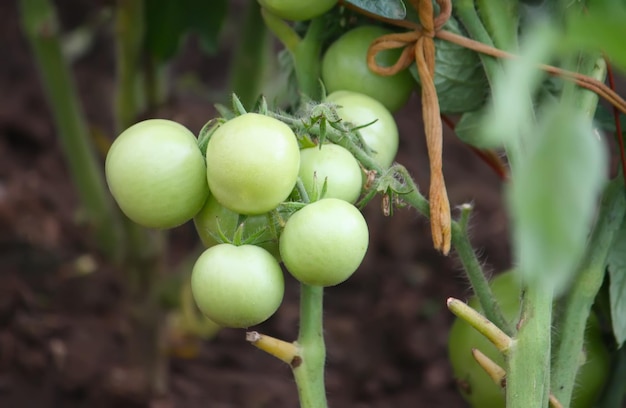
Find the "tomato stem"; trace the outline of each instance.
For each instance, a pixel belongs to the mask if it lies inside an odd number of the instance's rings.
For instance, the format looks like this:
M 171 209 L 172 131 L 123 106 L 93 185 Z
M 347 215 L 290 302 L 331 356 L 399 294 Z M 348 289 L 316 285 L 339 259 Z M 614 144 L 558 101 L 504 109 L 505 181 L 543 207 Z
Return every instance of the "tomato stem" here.
M 447 303 L 448 309 L 454 314 L 468 323 L 475 329 L 483 335 L 501 352 L 505 354 L 507 353 L 512 344 L 512 339 L 497 326 L 474 309 L 460 300 L 453 298 L 448 298 Z
M 292 369 L 298 390 L 301 408 L 327 408 L 324 380 L 325 346 L 323 335 L 323 287 L 301 284 L 300 311 L 300 329 L 297 344 L 300 349 L 300 361 L 292 362 Z
M 69 167 L 71 176 L 89 220 L 93 225 L 97 241 L 101 250 L 112 259 L 118 261 L 122 259 L 124 250 L 123 233 L 119 212 L 114 207 L 106 186 L 100 166 L 91 143 L 85 116 L 78 99 L 76 88 L 67 62 L 63 54 L 57 28 L 59 24 L 54 6 L 49 0 L 20 0 L 19 4 L 20 8 L 22 29 L 29 41 L 37 63 L 43 87 L 54 118 L 56 128 L 64 155 Z
M 609 183 L 605 190 L 598 218 L 591 235 L 588 246 L 588 253 L 579 269 L 577 277 L 565 300 L 564 308 L 560 316 L 558 330 L 559 336 L 555 342 L 555 353 L 551 376 L 552 387 L 557 398 L 561 401 L 570 401 L 578 366 L 579 356 L 583 347 L 584 335 L 587 320 L 596 295 L 604 279 L 606 261 L 611 247 L 626 213 L 626 198 L 624 194 L 624 182 L 622 177 L 618 177 Z

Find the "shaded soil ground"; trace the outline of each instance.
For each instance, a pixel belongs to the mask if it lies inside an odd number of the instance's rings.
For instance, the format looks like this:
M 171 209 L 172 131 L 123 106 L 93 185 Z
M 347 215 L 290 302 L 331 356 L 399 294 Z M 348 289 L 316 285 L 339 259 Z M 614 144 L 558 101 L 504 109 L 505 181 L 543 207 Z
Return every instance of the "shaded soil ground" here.
M 123 306 L 126 295 L 117 271 L 94 252 L 87 228 L 82 224 L 79 207 L 26 42 L 20 32 L 14 2 L 0 2 L 0 42 L 4 57 L 0 67 L 0 407 L 141 407 L 144 402 L 132 390 L 133 380 L 124 369 L 123 341 L 128 323 Z M 462 407 L 446 358 L 447 333 L 453 317 L 445 308 L 445 299 L 450 296 L 465 298 L 469 290 L 455 256 L 442 257 L 431 248 L 428 222 L 412 210 L 399 210 L 390 219 L 382 216 L 378 203 L 371 203 L 365 212 L 372 232 L 368 256 L 354 278 L 325 292 L 325 325 L 328 355 L 326 378 L 330 407 Z M 222 330 L 214 340 L 204 342 L 195 359 L 173 358 L 169 366 L 170 393 L 163 399 L 150 401 L 152 407 L 243 407 L 297 407 L 297 392 L 288 367 L 246 344 L 242 330 Z M 448 135 L 445 142 L 444 165 L 452 205 L 474 202 L 472 241 L 491 271 L 501 271 L 510 265 L 505 215 L 501 207 L 500 180 L 470 150 Z M 99 34 L 91 50 L 74 64 L 84 108 L 93 130 L 110 134 L 114 66 L 110 48 L 110 33 Z M 398 160 L 409 169 L 426 192 L 428 183 L 428 166 L 417 98 L 396 115 L 403 139 Z M 192 42 L 175 68 L 179 73 L 197 71 L 208 89 L 223 90 L 228 67 L 226 49 L 213 57 L 201 56 Z M 209 101 L 193 94 L 178 92 L 158 116 L 174 118 L 196 132 L 215 113 Z M 288 277 L 286 300 L 276 315 L 257 329 L 273 336 L 292 340 L 297 335 L 298 285 Z M 170 234 L 171 264 L 198 245 L 192 226 L 186 224 Z M 58 1 L 65 27 L 73 27 L 90 12 L 82 2 Z M 80 274 L 90 262 L 95 261 L 92 274 Z

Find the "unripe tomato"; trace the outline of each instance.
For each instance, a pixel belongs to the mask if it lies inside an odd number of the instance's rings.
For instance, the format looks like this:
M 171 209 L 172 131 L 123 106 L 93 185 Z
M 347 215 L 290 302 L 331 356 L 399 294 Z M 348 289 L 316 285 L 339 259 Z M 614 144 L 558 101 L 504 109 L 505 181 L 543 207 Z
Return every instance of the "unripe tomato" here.
M 281 268 L 276 260 L 269 252 L 257 246 L 249 245 L 236 246 L 229 244 L 219 244 L 204 251 L 194 265 L 191 278 L 192 292 L 198 308 L 210 319 L 221 326 L 237 328 L 245 328 L 261 323 L 275 313 L 282 301 L 284 293 L 284 280 Z
M 347 149 L 335 144 L 324 144 L 320 146 L 311 147 L 301 150 L 301 159 L 299 175 L 307 191 L 310 195 L 315 187 L 320 193 L 326 180 L 327 187 L 325 198 L 338 198 L 354 204 L 360 194 L 362 185 L 362 171 L 358 162 Z
M 160 119 L 150 119 L 136 124 L 123 131 L 112 145 L 107 155 L 105 165 L 106 178 L 110 191 L 123 212 L 133 221 L 143 226 L 155 228 L 171 228 L 184 223 L 192 218 L 201 208 L 208 194 L 205 163 L 193 133 L 183 126 L 173 121 Z
M 290 273 L 301 282 L 316 286 L 334 286 L 346 280 L 354 273 L 361 263 L 367 250 L 369 239 L 368 227 L 364 218 L 357 208 L 348 202 L 334 198 L 327 198 L 309 204 L 292 215 L 286 223 L 279 241 L 279 250 L 285 266 Z
M 206 152 L 206 175 L 210 190 L 220 204 L 237 213 L 250 215 L 267 213 L 275 208 L 289 196 L 295 186 L 298 175 L 300 160 L 299 148 L 296 137 L 291 129 L 281 121 L 270 117 L 254 113 L 247 113 L 228 121 L 216 130 L 209 141 Z
M 346 33 L 333 43 L 327 50 L 322 60 L 322 77 L 326 90 L 330 93 L 340 90 L 347 90 L 365 94 L 375 99 L 384 105 L 389 111 L 394 112 L 406 104 L 415 87 L 415 83 L 409 71 L 405 70 L 391 76 L 381 76 L 371 71 L 367 64 L 367 52 L 371 42 L 380 36 L 393 33 L 389 30 L 376 26 L 361 26 Z M 399 49 L 381 51 L 375 58 L 380 66 L 391 66 L 396 62 L 401 53 Z
M 258 0 L 261 6 L 281 18 L 294 21 L 298 21 L 309 20 L 325 13 L 331 9 L 337 2 L 337 0 L 317 0 L 313 1 L 293 0 Z
M 214 237 L 219 235 L 218 225 L 227 238 L 232 239 L 238 226 L 239 215 L 223 206 L 210 194 L 201 210 L 195 215 L 193 219 L 196 230 L 203 244 L 207 248 L 217 245 L 222 242 L 217 241 Z M 266 230 L 259 238 L 258 246 L 264 248 L 279 260 L 278 239 L 274 237 L 268 227 L 269 223 L 268 214 L 248 216 L 245 220 L 243 231 L 243 239 L 261 230 Z
M 327 96 L 326 101 L 339 105 L 337 112 L 342 119 L 358 126 L 364 125 L 375 121 L 375 122 L 359 131 L 366 144 L 374 151 L 374 159 L 378 162 L 381 167 L 386 168 L 390 167 L 396 156 L 399 144 L 399 133 L 395 120 L 389 111 L 380 103 L 376 100 L 364 94 L 348 91 L 336 91 Z
M 498 386 L 492 380 L 473 358 L 471 352 L 472 348 L 477 348 L 502 367 L 506 367 L 504 359 L 492 343 L 463 320 L 457 318 L 452 326 L 449 337 L 449 353 L 450 361 L 462 395 L 474 408 L 505 408 L 505 395 L 502 389 Z M 585 336 L 585 346 L 586 362 L 578 370 L 571 408 L 590 408 L 598 397 L 608 376 L 609 362 L 609 356 L 607 351 L 603 346 L 599 326 L 596 317 L 591 314 Z M 521 288 L 513 272 L 506 272 L 495 277 L 490 285 L 506 319 L 512 321 L 519 317 Z M 473 297 L 468 303 L 472 307 L 482 313 L 477 297 Z

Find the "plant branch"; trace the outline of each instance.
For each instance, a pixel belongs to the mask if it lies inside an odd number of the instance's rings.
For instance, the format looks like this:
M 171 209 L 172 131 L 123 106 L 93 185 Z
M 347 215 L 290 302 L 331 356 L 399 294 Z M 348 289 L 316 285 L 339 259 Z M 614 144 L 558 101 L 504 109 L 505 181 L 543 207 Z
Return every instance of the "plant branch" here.
M 324 382 L 325 346 L 323 335 L 323 288 L 301 284 L 300 313 L 300 329 L 297 343 L 300 359 L 293 360 L 291 364 L 299 395 L 301 408 L 323 408 L 327 406 Z
M 616 234 L 626 213 L 626 199 L 623 180 L 621 177 L 610 182 L 605 190 L 598 219 L 593 230 L 588 244 L 589 252 L 579 270 L 578 276 L 567 296 L 564 309 L 560 317 L 559 331 L 561 334 L 556 343 L 551 382 L 556 397 L 562 402 L 570 401 L 578 368 L 577 364 L 583 346 L 584 332 L 589 314 L 596 295 L 603 281 L 608 254 Z
M 112 259 L 120 261 L 124 252 L 123 235 L 119 213 L 115 209 L 105 184 L 101 168 L 90 142 L 90 136 L 83 111 L 80 104 L 70 70 L 62 53 L 58 30 L 58 21 L 53 4 L 48 0 L 19 0 L 22 27 L 32 47 L 50 109 L 51 108 L 65 158 L 68 164 L 73 183 L 77 189 L 81 203 L 85 208 L 89 222 L 93 225 L 98 243 L 103 252 Z

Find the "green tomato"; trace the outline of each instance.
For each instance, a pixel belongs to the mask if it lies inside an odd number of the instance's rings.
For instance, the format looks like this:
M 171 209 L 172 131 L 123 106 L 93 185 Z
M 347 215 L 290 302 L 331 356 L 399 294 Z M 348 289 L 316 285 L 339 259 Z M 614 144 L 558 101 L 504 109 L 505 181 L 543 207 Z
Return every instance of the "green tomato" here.
M 348 91 L 336 91 L 327 96 L 326 101 L 334 103 L 339 106 L 337 112 L 342 119 L 356 126 L 364 125 L 375 121 L 375 122 L 359 131 L 366 144 L 374 151 L 374 159 L 378 162 L 381 167 L 386 168 L 390 167 L 396 156 L 399 144 L 399 133 L 395 120 L 389 111 L 380 103 L 376 100 L 364 94 Z
M 449 337 L 449 358 L 462 395 L 475 408 L 505 408 L 505 393 L 493 381 L 472 357 L 471 350 L 475 348 L 481 351 L 502 367 L 506 367 L 503 355 L 482 335 L 463 320 L 457 318 L 452 326 Z M 608 352 L 603 346 L 599 326 L 596 317 L 592 314 L 588 321 L 585 339 L 586 362 L 579 368 L 571 408 L 590 408 L 598 397 L 608 376 L 610 362 Z M 509 271 L 499 275 L 493 279 L 490 285 L 506 319 L 513 322 L 519 317 L 521 288 L 514 273 Z M 477 298 L 473 297 L 468 303 L 472 307 L 483 313 Z
M 361 26 L 346 33 L 333 43 L 328 49 L 322 59 L 322 76 L 327 92 L 331 93 L 340 90 L 347 90 L 365 94 L 381 102 L 389 111 L 394 112 L 404 106 L 415 88 L 415 83 L 409 71 L 405 70 L 391 76 L 381 76 L 371 71 L 367 64 L 367 52 L 372 41 L 381 36 L 393 32 L 378 26 Z M 399 49 L 381 51 L 377 56 L 376 60 L 380 66 L 391 66 L 397 61 L 401 53 Z
M 239 215 L 223 206 L 211 194 L 209 196 L 201 210 L 195 215 L 193 219 L 196 230 L 206 249 L 221 243 L 214 238 L 219 235 L 218 225 L 227 238 L 232 239 L 238 226 L 239 219 Z M 271 230 L 269 228 L 269 214 L 247 216 L 245 220 L 243 228 L 243 239 L 261 230 L 265 231 L 259 238 L 255 244 L 265 249 L 273 255 L 279 260 L 278 239 L 272 236 Z
M 338 0 L 318 0 L 314 1 L 292 0 L 257 0 L 261 6 L 277 16 L 284 19 L 295 21 L 309 20 L 325 13 L 335 6 Z
M 306 284 L 317 286 L 333 286 L 345 281 L 355 272 L 361 263 L 367 250 L 369 239 L 367 223 L 357 208 L 348 202 L 334 198 L 327 198 L 309 204 L 292 215 L 286 223 L 279 241 L 280 254 L 287 269 L 296 279 Z
M 284 278 L 279 264 L 271 254 L 258 246 L 250 245 L 235 246 L 230 244 L 219 244 L 204 251 L 194 265 L 191 278 L 192 292 L 199 310 L 211 320 L 222 326 L 237 328 L 246 328 L 263 322 L 276 312 L 282 301 L 284 293 Z
M 123 131 L 112 145 L 106 157 L 105 168 L 106 178 L 110 191 L 123 212 L 136 223 L 150 228 L 171 228 L 189 221 L 201 208 L 208 194 L 205 163 L 193 133 L 180 124 L 173 121 L 160 119 L 150 119 L 136 124 Z
M 309 195 L 316 189 L 321 193 L 325 180 L 327 187 L 325 198 L 338 198 L 348 202 L 353 203 L 357 200 L 360 194 L 362 185 L 362 171 L 358 162 L 348 150 L 338 145 L 332 144 L 324 144 L 320 146 L 311 147 L 301 150 L 301 159 L 299 175 Z
M 206 152 L 207 169 L 206 174 L 210 191 L 223 206 L 237 213 L 250 215 L 267 213 L 275 208 L 290 195 L 297 181 L 300 159 L 298 142 L 292 130 L 285 124 L 277 119 L 254 113 L 247 113 L 228 121 L 217 129 L 209 141 Z

